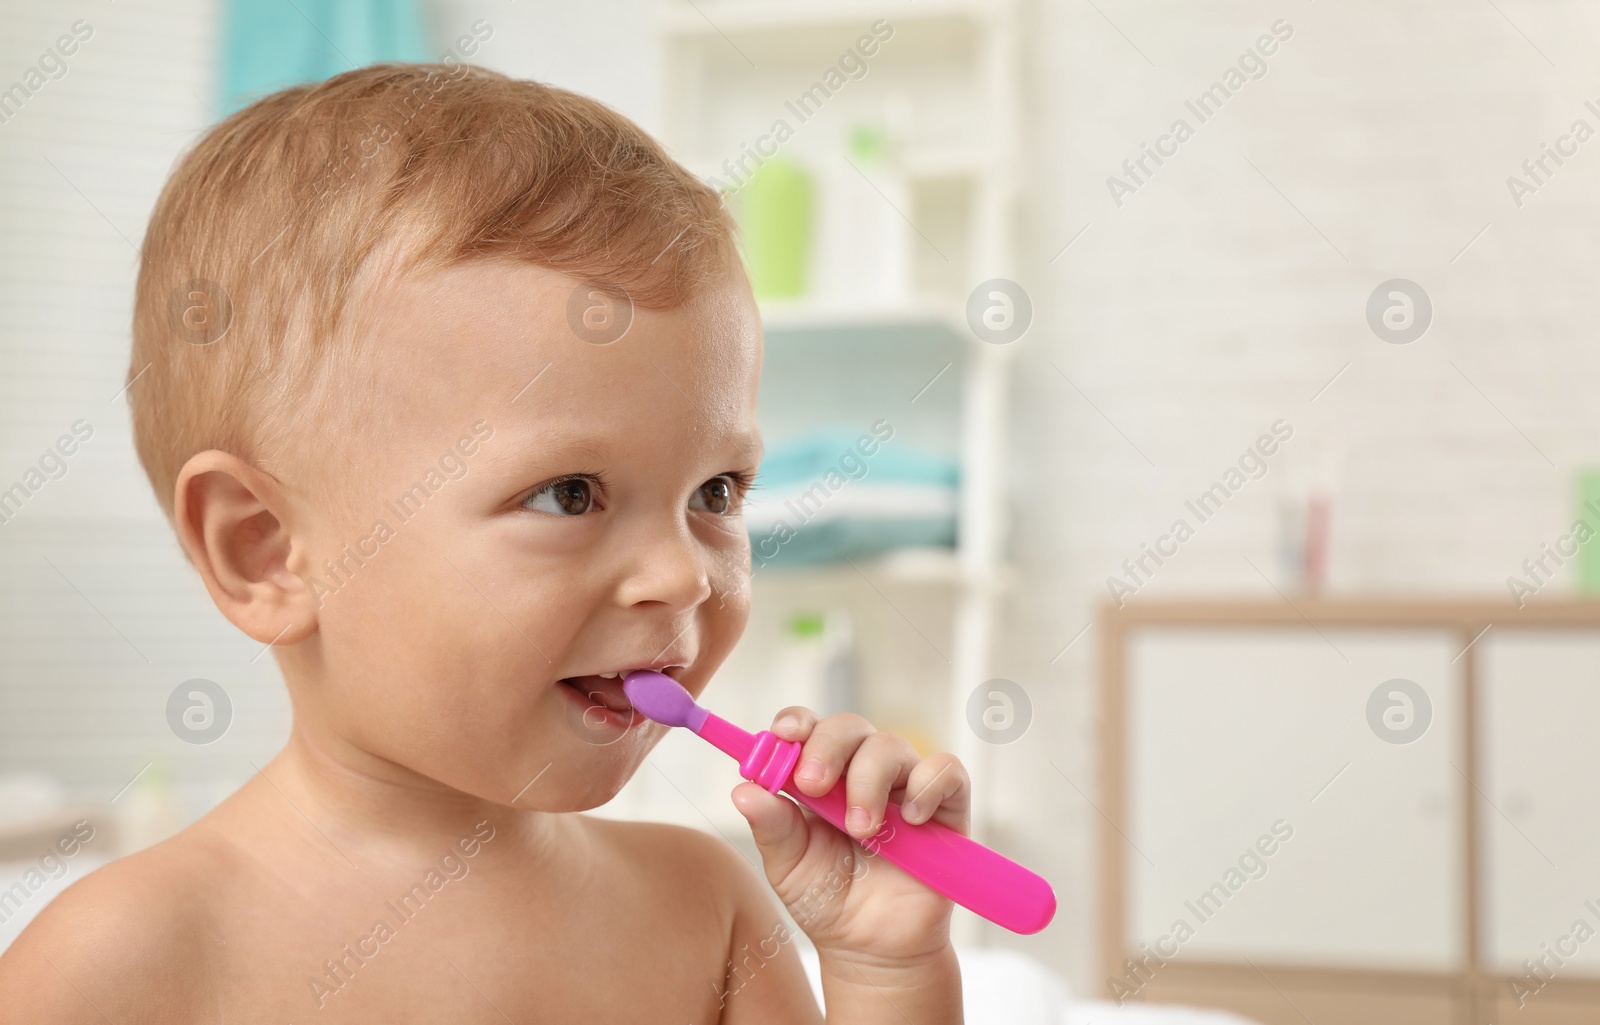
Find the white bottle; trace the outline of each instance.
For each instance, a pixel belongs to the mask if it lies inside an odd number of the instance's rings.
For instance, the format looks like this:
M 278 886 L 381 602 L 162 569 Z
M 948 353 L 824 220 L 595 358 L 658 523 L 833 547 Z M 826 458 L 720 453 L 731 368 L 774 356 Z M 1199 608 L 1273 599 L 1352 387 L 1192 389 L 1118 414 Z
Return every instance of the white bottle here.
M 918 243 L 911 225 L 912 192 L 896 158 L 896 139 L 888 127 L 862 122 L 851 127 L 842 155 L 827 163 L 820 181 L 819 244 L 815 251 L 814 277 L 826 302 L 842 306 L 893 307 L 905 305 L 911 294 L 912 246 Z
M 182 814 L 169 783 L 165 763 L 155 760 L 141 775 L 138 780 L 114 805 L 119 853 L 125 855 L 144 849 L 170 837 L 182 828 Z
M 771 680 L 780 703 L 802 705 L 824 716 L 849 711 L 859 711 L 852 627 L 848 614 L 838 611 L 824 613 L 799 613 L 786 621 L 773 665 Z
M 781 705 L 799 705 L 822 713 L 821 706 L 825 698 L 824 685 L 827 652 L 824 640 L 825 621 L 822 615 L 811 612 L 802 612 L 789 617 L 784 621 L 774 656 L 770 680 L 775 699 Z

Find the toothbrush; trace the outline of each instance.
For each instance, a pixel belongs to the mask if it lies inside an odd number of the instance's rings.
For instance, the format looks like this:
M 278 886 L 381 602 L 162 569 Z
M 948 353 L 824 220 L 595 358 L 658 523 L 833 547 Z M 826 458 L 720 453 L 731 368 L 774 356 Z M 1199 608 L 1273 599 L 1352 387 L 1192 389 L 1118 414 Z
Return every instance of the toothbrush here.
M 1050 922 L 1056 909 L 1056 897 L 1049 883 L 1037 874 L 944 825 L 931 820 L 917 825 L 904 822 L 897 805 L 886 806 L 884 827 L 872 837 L 856 841 L 871 852 L 884 857 L 937 892 L 990 921 L 1021 934 L 1037 933 Z M 648 718 L 664 725 L 685 727 L 739 762 L 741 775 L 775 794 L 781 791 L 849 836 L 845 826 L 846 800 L 844 780 L 820 798 L 806 795 L 791 778 L 802 743 L 782 740 L 766 729 L 753 735 L 698 706 L 680 683 L 660 673 L 641 669 L 626 675 L 623 690 L 633 707 Z

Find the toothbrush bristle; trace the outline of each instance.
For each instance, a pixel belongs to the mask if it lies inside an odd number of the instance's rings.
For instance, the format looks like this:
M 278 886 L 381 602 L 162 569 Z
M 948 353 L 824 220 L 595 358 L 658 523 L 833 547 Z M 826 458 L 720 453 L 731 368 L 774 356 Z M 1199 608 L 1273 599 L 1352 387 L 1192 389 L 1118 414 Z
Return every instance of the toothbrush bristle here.
M 635 709 L 653 721 L 670 726 L 686 727 L 697 731 L 704 722 L 707 713 L 696 704 L 690 694 L 676 681 L 661 673 L 645 670 L 629 673 L 624 681 L 623 689 L 629 701 Z

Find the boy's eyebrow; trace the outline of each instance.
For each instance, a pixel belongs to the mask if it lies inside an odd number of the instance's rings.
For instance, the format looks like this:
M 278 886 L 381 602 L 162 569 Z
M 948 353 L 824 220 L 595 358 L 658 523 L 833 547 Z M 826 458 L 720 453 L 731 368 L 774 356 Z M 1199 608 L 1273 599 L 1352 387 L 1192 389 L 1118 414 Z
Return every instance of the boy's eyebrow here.
M 759 465 L 765 450 L 764 440 L 758 431 L 742 432 L 732 437 L 732 448 L 738 455 L 746 457 L 752 464 Z

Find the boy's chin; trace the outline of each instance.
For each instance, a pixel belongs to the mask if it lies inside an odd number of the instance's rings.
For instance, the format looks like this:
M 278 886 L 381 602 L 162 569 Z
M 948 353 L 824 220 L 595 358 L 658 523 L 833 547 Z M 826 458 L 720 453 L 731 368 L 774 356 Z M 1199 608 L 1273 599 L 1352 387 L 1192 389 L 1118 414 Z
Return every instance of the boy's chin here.
M 528 777 L 517 784 L 521 789 L 514 800 L 504 802 L 516 808 L 557 812 L 576 812 L 593 810 L 612 800 L 640 768 L 646 755 L 659 737 L 659 729 L 631 731 L 612 744 L 598 745 L 581 741 L 552 745 L 544 756 L 524 765 Z

